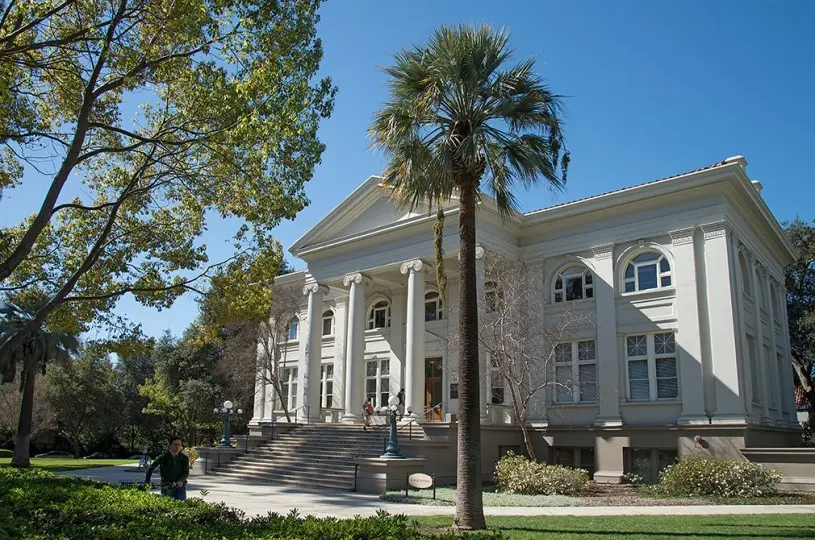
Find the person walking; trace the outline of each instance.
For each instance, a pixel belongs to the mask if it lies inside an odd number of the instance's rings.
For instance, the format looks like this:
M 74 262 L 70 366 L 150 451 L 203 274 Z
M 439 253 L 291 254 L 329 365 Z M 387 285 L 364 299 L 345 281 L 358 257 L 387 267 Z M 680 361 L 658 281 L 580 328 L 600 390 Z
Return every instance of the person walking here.
M 403 387 L 397 394 L 399 401 L 398 406 L 399 418 L 400 422 L 404 416 L 405 408 L 404 406 L 405 402 L 405 390 Z
M 169 449 L 154 460 L 147 470 L 144 484 L 149 484 L 153 471 L 159 467 L 161 479 L 161 494 L 179 500 L 186 500 L 186 486 L 189 473 L 189 458 L 181 451 L 183 447 L 181 437 L 172 436 L 168 439 Z
M 368 432 L 368 429 L 371 425 L 371 421 L 374 410 L 370 398 L 368 398 L 363 405 L 362 410 L 363 415 L 364 419 L 364 423 L 363 430 Z

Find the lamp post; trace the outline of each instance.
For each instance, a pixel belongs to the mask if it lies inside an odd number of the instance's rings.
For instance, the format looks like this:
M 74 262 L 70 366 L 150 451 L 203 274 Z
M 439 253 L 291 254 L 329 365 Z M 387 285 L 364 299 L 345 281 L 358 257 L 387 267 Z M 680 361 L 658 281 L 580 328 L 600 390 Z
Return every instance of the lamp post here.
M 399 449 L 397 437 L 397 419 L 399 398 L 396 396 L 391 396 L 388 401 L 388 405 L 390 410 L 390 426 L 388 443 L 384 453 L 380 458 L 395 459 L 405 459 L 399 452 Z
M 223 433 L 220 443 L 220 447 L 225 448 L 230 446 L 230 429 L 232 417 L 235 413 L 233 409 L 233 404 L 230 400 L 226 400 L 223 404 L 223 406 L 214 408 L 214 413 L 222 416 L 224 424 Z M 242 409 L 237 409 L 237 414 L 242 414 Z

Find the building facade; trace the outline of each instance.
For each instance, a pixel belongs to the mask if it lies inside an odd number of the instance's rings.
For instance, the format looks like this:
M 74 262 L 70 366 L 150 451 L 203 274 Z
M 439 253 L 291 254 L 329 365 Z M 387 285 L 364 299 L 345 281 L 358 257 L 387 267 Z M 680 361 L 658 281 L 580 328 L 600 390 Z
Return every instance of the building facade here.
M 552 387 L 542 391 L 541 406 L 530 418 L 540 450 L 550 461 L 588 467 L 599 481 L 617 481 L 627 470 L 653 478 L 661 465 L 690 450 L 733 455 L 745 447 L 786 445 L 797 427 L 784 294 L 784 269 L 796 254 L 761 196 L 761 184 L 748 178 L 745 158 L 736 156 L 699 170 L 502 219 L 490 199 L 481 202 L 477 216 L 477 241 L 482 247 L 542 268 L 541 304 L 545 315 L 569 310 L 592 315 L 556 350 Z M 455 313 L 447 305 L 457 305 L 457 204 L 447 207 L 443 242 L 450 281 L 443 298 L 436 287 L 432 228 L 436 218 L 421 208 L 408 212 L 393 206 L 378 177 L 371 177 L 292 246 L 291 253 L 307 262 L 309 269 L 277 278 L 279 284 L 303 282 L 303 309 L 290 325 L 282 376 L 286 406 L 308 422 L 358 422 L 366 397 L 377 407 L 404 388 L 406 410 L 425 419 L 432 433 L 454 425 L 457 411 L 456 359 L 447 336 L 456 331 Z M 515 420 L 509 397 L 481 351 L 481 412 L 485 444 L 498 447 Z M 261 427 L 281 417 L 272 391 L 259 380 L 252 426 Z M 480 257 L 478 292 L 481 297 L 491 294 Z

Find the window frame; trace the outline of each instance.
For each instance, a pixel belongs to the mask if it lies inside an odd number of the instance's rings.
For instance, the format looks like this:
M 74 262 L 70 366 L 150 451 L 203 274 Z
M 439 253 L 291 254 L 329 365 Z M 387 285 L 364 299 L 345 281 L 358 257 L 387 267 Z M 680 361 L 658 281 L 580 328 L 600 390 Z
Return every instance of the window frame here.
M 672 402 L 681 400 L 679 353 L 676 343 L 676 329 L 671 329 L 654 332 L 630 334 L 624 336 L 624 344 L 626 396 L 628 402 Z M 649 393 L 649 399 L 633 398 L 631 388 L 631 376 L 630 363 L 646 361 Z M 674 359 L 675 373 L 672 377 L 657 377 L 657 361 L 662 359 Z M 659 398 L 659 382 L 671 379 L 676 379 L 676 396 Z M 671 341 L 673 346 L 673 351 L 657 353 L 655 341 L 657 335 L 672 335 Z M 629 351 L 629 339 L 645 337 L 646 354 L 631 355 Z M 641 381 L 647 379 L 639 378 L 633 381 Z
M 380 297 L 370 303 L 366 319 L 366 331 L 373 330 L 379 330 L 391 327 L 391 303 L 389 299 Z M 376 313 L 381 310 L 385 310 L 385 321 L 384 326 L 376 326 Z M 386 306 L 379 307 L 383 302 Z
M 286 401 L 285 408 L 288 412 L 294 410 L 297 406 L 298 376 L 298 366 L 284 367 L 282 369 L 280 380 L 281 392 L 282 396 L 279 396 Z
M 485 313 L 492 313 L 496 311 L 500 298 L 500 294 L 498 290 L 498 283 L 493 280 L 486 280 L 484 283 L 484 299 Z
M 323 311 L 321 321 L 322 322 L 321 335 L 323 337 L 331 337 L 335 335 L 335 315 L 332 309 L 328 308 Z M 330 319 L 330 329 L 329 333 L 325 333 L 327 319 Z
M 595 299 L 593 286 L 594 278 L 592 270 L 580 263 L 573 263 L 563 268 L 556 273 L 552 282 L 551 303 L 556 304 L 591 299 Z M 573 279 L 579 276 L 581 280 L 581 298 L 577 298 L 567 299 L 569 289 L 565 288 L 566 279 Z M 574 269 L 580 269 L 580 271 L 566 272 Z M 560 287 L 558 287 L 558 281 L 560 281 Z M 557 298 L 560 294 L 560 299 Z M 591 281 L 591 283 L 586 282 Z
M 487 357 L 487 361 L 489 368 L 487 371 L 487 387 L 489 390 L 488 405 L 503 405 L 507 403 L 507 397 L 505 381 L 501 372 L 500 366 L 488 352 Z M 500 401 L 495 400 L 496 396 L 500 396 Z
M 434 322 L 443 320 L 443 300 L 439 292 L 434 290 L 425 292 L 424 303 L 424 312 L 425 322 Z M 429 313 L 427 308 L 429 303 L 435 303 L 435 311 L 432 315 L 436 318 L 429 319 L 428 316 Z M 432 295 L 436 297 L 427 298 Z
M 598 403 L 599 399 L 597 373 L 597 349 L 596 338 L 585 338 L 570 341 L 566 341 L 555 344 L 556 349 L 554 351 L 555 380 L 557 383 L 557 369 L 567 367 L 570 374 L 568 381 L 570 387 L 570 399 L 561 399 L 558 392 L 562 390 L 559 382 L 554 391 L 553 400 L 554 405 Z M 594 381 L 590 384 L 594 384 L 594 399 L 582 399 L 582 394 L 585 386 L 580 377 L 580 366 L 594 366 Z M 593 353 L 592 358 L 580 358 L 581 352 L 581 344 L 591 343 Z M 569 349 L 569 358 L 566 362 L 560 358 L 557 348 L 565 349 L 567 345 Z
M 322 363 L 320 370 L 320 408 L 333 408 L 335 395 L 334 388 L 334 364 L 330 362 L 328 363 Z M 327 405 L 329 395 L 331 398 L 331 403 Z M 327 392 L 330 388 L 331 392 Z
M 287 341 L 297 341 L 299 338 L 299 332 L 300 320 L 298 316 L 295 316 L 291 318 L 287 327 Z
M 666 253 L 656 248 L 639 251 L 630 257 L 622 268 L 621 293 L 625 294 L 673 288 L 675 281 L 673 273 L 673 262 Z M 655 266 L 656 278 L 656 287 L 652 287 L 645 289 L 641 288 L 640 283 L 640 273 L 639 269 L 651 265 Z M 635 263 L 635 259 L 646 254 L 654 254 L 658 256 L 654 259 Z M 628 269 L 633 266 L 633 277 L 628 277 Z M 669 270 L 663 272 L 662 267 L 663 260 L 667 265 Z M 669 281 L 668 285 L 663 285 L 663 281 L 666 277 Z M 627 290 L 628 284 L 633 284 L 633 290 Z
M 386 405 L 390 395 L 390 384 L 391 380 L 390 367 L 390 358 L 369 358 L 365 360 L 365 382 L 364 391 L 366 399 L 371 399 L 371 403 L 375 408 Z M 368 391 L 369 381 L 375 381 L 375 391 L 372 393 Z M 375 372 L 373 375 L 369 375 L 369 364 L 376 363 Z M 379 403 L 382 399 L 385 403 Z M 387 381 L 384 385 L 383 386 L 383 381 Z

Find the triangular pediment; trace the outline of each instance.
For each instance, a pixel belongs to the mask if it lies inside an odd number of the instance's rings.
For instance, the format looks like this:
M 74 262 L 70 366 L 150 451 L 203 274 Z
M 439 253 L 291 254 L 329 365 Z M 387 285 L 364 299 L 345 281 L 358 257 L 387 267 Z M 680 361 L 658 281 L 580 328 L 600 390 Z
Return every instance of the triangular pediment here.
M 351 237 L 415 217 L 426 215 L 425 210 L 418 208 L 411 211 L 397 206 L 389 197 L 389 190 L 383 186 L 381 177 L 372 176 L 361 185 L 291 246 L 290 251 L 295 254 L 308 247 L 344 238 Z

